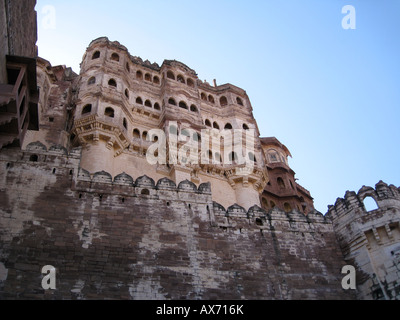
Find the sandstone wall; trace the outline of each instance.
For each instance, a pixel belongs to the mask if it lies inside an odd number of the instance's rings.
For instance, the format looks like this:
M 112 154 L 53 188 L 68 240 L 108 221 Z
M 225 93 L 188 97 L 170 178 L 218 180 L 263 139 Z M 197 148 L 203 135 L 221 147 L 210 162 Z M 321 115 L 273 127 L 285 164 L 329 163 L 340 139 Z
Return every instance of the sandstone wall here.
M 187 180 L 177 186 L 169 179 L 156 180 L 146 177 L 131 177 L 124 173 L 114 177 L 105 172 L 91 174 L 79 168 L 80 150 L 76 149 L 68 153 L 63 147 L 54 146 L 48 149 L 40 143 L 29 144 L 26 151 L 0 151 L 0 299 L 270 299 L 343 299 L 354 298 L 350 292 L 345 292 L 341 287 L 341 269 L 344 264 L 330 221 L 314 211 L 308 217 L 296 212 L 288 214 L 276 209 L 267 213 L 256 206 L 247 211 L 235 204 L 226 209 L 213 201 L 209 183 L 197 186 Z M 56 269 L 57 289 L 46 291 L 41 288 L 41 267 L 52 264 Z

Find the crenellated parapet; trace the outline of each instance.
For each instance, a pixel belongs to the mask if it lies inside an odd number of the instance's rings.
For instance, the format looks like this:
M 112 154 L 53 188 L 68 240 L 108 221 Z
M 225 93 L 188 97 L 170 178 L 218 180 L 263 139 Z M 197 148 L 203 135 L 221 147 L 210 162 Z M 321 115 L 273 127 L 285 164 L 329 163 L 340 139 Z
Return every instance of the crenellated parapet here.
M 332 219 L 334 230 L 346 261 L 357 268 L 358 280 L 358 294 L 361 299 L 400 299 L 400 198 L 399 188 L 381 181 L 374 187 L 363 186 L 357 193 L 347 191 L 344 198 L 338 198 L 334 206 L 330 206 L 327 216 Z M 367 202 L 372 202 L 372 208 Z
M 334 206 L 329 206 L 327 215 L 331 218 L 336 228 L 339 228 L 353 224 L 357 224 L 364 231 L 369 228 L 375 228 L 384 225 L 389 221 L 400 221 L 399 211 L 400 213 L 400 194 L 399 189 L 393 185 L 388 185 L 382 181 L 376 184 L 375 189 L 371 187 L 363 186 L 357 193 L 353 191 L 347 191 L 344 198 L 338 198 Z M 368 211 L 365 205 L 366 198 L 376 203 L 376 207 L 372 210 Z

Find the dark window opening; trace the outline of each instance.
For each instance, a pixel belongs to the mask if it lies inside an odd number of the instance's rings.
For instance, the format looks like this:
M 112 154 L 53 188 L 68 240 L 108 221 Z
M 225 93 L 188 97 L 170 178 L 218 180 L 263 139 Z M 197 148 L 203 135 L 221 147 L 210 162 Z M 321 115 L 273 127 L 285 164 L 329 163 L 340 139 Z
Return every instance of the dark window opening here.
M 107 116 L 113 118 L 114 118 L 114 109 L 109 107 L 105 109 L 105 116 Z
M 167 78 L 170 79 L 175 80 L 175 78 L 174 74 L 170 71 L 168 71 L 167 74 Z
M 194 81 L 193 80 L 189 78 L 188 80 L 187 78 L 187 84 L 188 86 L 193 88 L 194 86 Z
M 185 102 L 181 101 L 179 104 L 179 107 L 183 109 L 186 109 L 187 111 L 188 107 Z
M 93 54 L 92 59 L 93 60 L 100 58 L 100 53 L 101 52 L 97 51 Z
M 148 189 L 144 189 L 141 191 L 141 195 L 145 195 L 149 196 L 150 195 L 150 191 Z
M 83 114 L 91 113 L 92 111 L 92 106 L 91 104 L 87 104 L 87 105 L 83 107 L 82 111 L 82 115 Z
M 113 53 L 111 56 L 111 60 L 114 61 L 119 62 L 119 55 L 117 53 Z
M 181 83 L 185 84 L 185 81 L 183 76 L 182 75 L 178 75 L 177 77 L 177 81 Z
M 229 123 L 226 124 L 224 129 L 227 130 L 232 130 L 233 128 L 231 124 Z
M 222 106 L 226 106 L 228 103 L 227 98 L 224 96 L 220 98 L 220 105 Z
M 88 85 L 92 85 L 96 83 L 96 78 L 95 77 L 91 77 L 88 81 Z
M 30 158 L 30 160 L 28 161 L 33 162 L 38 162 L 38 156 L 36 155 L 31 155 Z
M 117 87 L 117 84 L 115 80 L 114 79 L 110 79 L 108 83 L 108 85 L 113 87 Z

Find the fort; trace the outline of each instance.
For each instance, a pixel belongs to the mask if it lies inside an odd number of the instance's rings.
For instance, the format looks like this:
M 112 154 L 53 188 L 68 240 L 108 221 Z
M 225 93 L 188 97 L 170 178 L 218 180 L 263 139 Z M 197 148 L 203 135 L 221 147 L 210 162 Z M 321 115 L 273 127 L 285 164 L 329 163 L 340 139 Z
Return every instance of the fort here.
M 50 62 L 37 56 L 36 35 L 18 27 L 22 22 L 36 30 L 35 0 L 22 7 L 20 1 L 1 1 L 5 42 L 1 53 L 0 107 L 0 299 L 258 299 L 400 299 L 400 188 L 380 182 L 373 188 L 364 186 L 358 193 L 348 192 L 325 215 L 315 210 L 310 192 L 295 181 L 295 173 L 289 165 L 290 150 L 275 137 L 261 137 L 249 98 L 244 90 L 231 84 L 211 85 L 199 79 L 196 72 L 179 61 L 165 60 L 161 66 L 131 55 L 126 47 L 105 37 L 92 40 L 84 54 L 79 75 L 66 66 L 52 66 Z M 357 290 L 342 289 L 342 268 L 347 265 L 355 266 L 357 274 Z M 42 289 L 42 268 L 49 265 L 56 268 L 56 290 Z M 367 211 L 363 203 L 368 197 L 378 204 L 375 210 Z

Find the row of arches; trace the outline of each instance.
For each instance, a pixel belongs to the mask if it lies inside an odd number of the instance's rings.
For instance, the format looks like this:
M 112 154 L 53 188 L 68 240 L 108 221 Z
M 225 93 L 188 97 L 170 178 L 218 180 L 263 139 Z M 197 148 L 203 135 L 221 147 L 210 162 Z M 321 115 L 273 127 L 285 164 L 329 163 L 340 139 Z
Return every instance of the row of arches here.
M 212 128 L 220 130 L 222 128 L 215 120 L 212 124 L 211 121 L 208 119 L 207 118 L 204 122 L 204 125 L 210 128 Z M 222 127 L 226 130 L 232 130 L 233 128 L 232 124 L 231 123 L 227 123 Z M 248 125 L 244 123 L 242 126 L 242 129 L 245 130 L 249 130 L 249 126 Z
M 140 105 L 144 105 L 146 107 L 150 108 L 154 108 L 156 110 L 160 111 L 161 109 L 160 105 L 157 101 L 153 106 L 153 103 L 149 100 L 148 99 L 144 101 L 141 97 L 137 97 L 135 101 L 136 103 Z
M 171 70 L 167 71 L 167 79 L 174 80 L 175 80 L 181 83 L 185 84 L 190 87 L 193 88 L 195 87 L 195 85 L 194 81 L 190 78 L 185 79 L 183 75 L 179 74 L 176 77 L 175 75 Z
M 110 107 L 106 107 L 103 115 L 109 118 L 114 118 L 115 116 L 115 112 L 114 108 Z M 92 113 L 92 104 L 86 104 L 82 109 L 81 115 L 88 115 Z M 128 129 L 128 124 L 126 118 L 123 118 L 123 127 L 126 129 Z
M 136 73 L 136 79 L 141 80 L 142 80 L 158 85 L 160 84 L 160 78 L 157 76 L 153 76 L 149 73 L 145 73 L 143 76 L 143 72 L 139 70 Z
M 145 102 L 142 101 L 144 100 L 140 97 L 137 97 L 135 101 L 138 104 L 143 105 L 150 108 L 154 108 L 156 110 L 160 111 L 161 109 L 160 104 L 156 102 L 153 106 L 153 103 L 149 100 L 145 100 Z M 111 78 L 108 82 L 108 85 L 113 88 L 117 88 L 117 83 L 115 79 Z M 92 85 L 96 83 L 96 79 L 95 77 L 91 77 L 88 81 L 88 85 Z M 130 95 L 129 90 L 127 89 L 124 90 L 125 97 L 129 99 Z
M 206 93 L 202 92 L 200 96 L 201 100 L 206 101 L 212 104 L 215 104 L 215 100 L 214 96 L 210 94 L 208 96 Z M 219 103 L 221 107 L 227 106 L 228 104 L 228 100 L 226 96 L 223 96 L 219 98 Z M 236 103 L 241 106 L 244 106 L 243 101 L 240 97 L 237 97 L 236 99 Z
M 277 204 L 273 201 L 268 201 L 264 196 L 262 199 L 262 205 L 263 209 L 268 210 L 277 207 Z M 285 202 L 283 205 L 283 210 L 287 213 L 289 213 L 293 211 L 293 207 L 292 206 L 289 202 Z M 297 205 L 297 210 L 300 211 L 300 209 Z M 303 208 L 303 212 L 305 212 L 306 208 Z
M 174 98 L 170 98 L 168 101 L 169 104 L 175 106 L 177 106 L 181 108 L 187 110 L 191 110 L 189 111 L 197 113 L 198 112 L 198 108 L 193 103 L 190 107 L 184 101 L 180 101 L 178 105 Z
M 223 163 L 223 158 L 219 152 L 214 152 L 214 153 L 210 150 L 209 149 L 207 153 L 209 161 L 214 161 L 218 163 Z M 230 163 L 234 164 L 238 164 L 240 161 L 238 154 L 235 152 L 233 151 L 229 153 L 228 158 Z M 248 159 L 253 162 L 256 163 L 257 163 L 257 161 L 256 157 L 253 152 L 249 152 L 247 155 Z
M 161 83 L 159 77 L 157 76 L 153 76 L 149 73 L 144 74 L 141 70 L 137 70 L 136 75 L 136 79 L 140 80 L 144 80 L 151 83 L 158 85 Z M 120 58 L 118 54 L 114 52 L 114 53 L 111 54 L 110 59 L 112 61 L 119 62 Z M 94 60 L 99 59 L 101 55 L 100 51 L 96 51 L 92 56 L 92 60 Z M 125 67 L 128 72 L 130 72 L 130 67 L 128 62 L 127 62 Z

